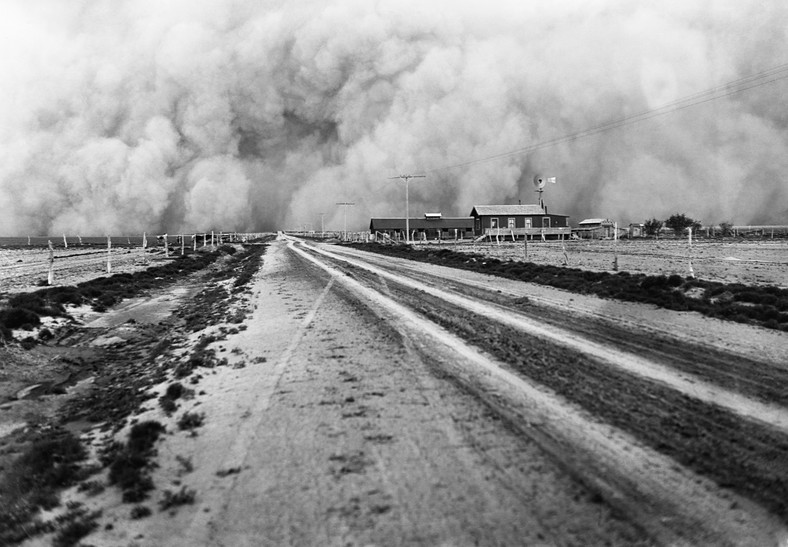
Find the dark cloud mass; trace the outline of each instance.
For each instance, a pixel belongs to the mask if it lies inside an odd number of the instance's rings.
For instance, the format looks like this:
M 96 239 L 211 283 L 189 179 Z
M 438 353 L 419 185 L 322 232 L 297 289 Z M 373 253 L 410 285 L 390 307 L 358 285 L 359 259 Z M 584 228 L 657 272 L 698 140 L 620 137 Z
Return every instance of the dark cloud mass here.
M 540 150 L 452 168 L 445 167 L 517 150 L 667 104 L 672 101 L 788 62 L 788 4 L 781 0 L 632 2 L 572 0 L 544 2 L 366 1 L 94 0 L 8 0 L 0 26 L 0 235 L 129 233 L 138 231 L 257 230 L 318 226 L 323 212 L 327 228 L 341 228 L 344 212 L 336 201 L 355 201 L 347 213 L 349 228 L 363 229 L 370 217 L 404 214 L 403 183 L 386 178 L 407 171 L 427 171 L 429 177 L 411 185 L 411 211 L 466 215 L 474 204 L 534 202 L 531 177 L 537 172 L 559 178 L 544 196 L 551 210 L 574 217 L 604 216 L 626 222 L 683 212 L 707 222 L 788 224 L 788 116 L 784 101 L 788 80 L 777 81 L 650 120 Z

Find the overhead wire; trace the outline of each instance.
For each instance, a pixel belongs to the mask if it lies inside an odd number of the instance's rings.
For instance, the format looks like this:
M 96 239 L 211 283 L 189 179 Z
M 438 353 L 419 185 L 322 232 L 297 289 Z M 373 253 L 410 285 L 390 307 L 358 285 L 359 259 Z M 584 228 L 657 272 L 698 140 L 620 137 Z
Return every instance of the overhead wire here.
M 605 123 L 573 133 L 565 135 L 509 151 L 459 163 L 426 170 L 424 174 L 474 165 L 513 156 L 524 154 L 587 137 L 657 117 L 669 114 L 694 106 L 712 101 L 788 78 L 788 62 L 749 76 L 744 77 L 709 89 L 686 96 L 661 106 Z

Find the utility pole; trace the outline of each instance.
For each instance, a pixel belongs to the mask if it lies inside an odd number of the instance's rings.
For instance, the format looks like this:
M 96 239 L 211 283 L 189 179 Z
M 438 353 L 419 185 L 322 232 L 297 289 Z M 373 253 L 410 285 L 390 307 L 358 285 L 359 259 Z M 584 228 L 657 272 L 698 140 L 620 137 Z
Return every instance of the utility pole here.
M 320 214 L 321 218 L 321 238 L 322 240 L 325 236 L 324 235 L 324 215 L 326 214 L 321 212 Z
M 409 217 L 409 211 L 408 188 L 409 180 L 413 178 L 425 178 L 427 175 L 416 175 L 408 174 L 406 175 L 399 175 L 395 177 L 389 177 L 389 179 L 400 179 L 405 181 L 405 199 L 406 207 L 405 211 L 406 213 L 405 217 L 406 239 L 406 244 L 410 244 Z
M 343 240 L 347 241 L 347 210 L 348 206 L 353 206 L 356 204 L 352 202 L 338 202 L 335 204 L 339 205 L 344 206 L 344 223 Z

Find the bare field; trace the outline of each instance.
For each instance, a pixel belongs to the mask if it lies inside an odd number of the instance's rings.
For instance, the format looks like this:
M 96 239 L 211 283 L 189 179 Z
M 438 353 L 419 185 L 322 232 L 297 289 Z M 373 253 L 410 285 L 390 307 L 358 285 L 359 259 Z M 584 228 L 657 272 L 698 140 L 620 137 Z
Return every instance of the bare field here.
M 0 248 L 0 293 L 15 293 L 33 290 L 47 283 L 49 267 L 49 252 L 48 248 L 35 247 L 31 248 Z M 66 286 L 73 285 L 108 275 L 107 269 L 108 255 L 106 248 L 92 247 L 73 247 L 67 249 L 59 248 L 54 250 L 53 286 Z M 110 255 L 111 274 L 122 273 L 131 273 L 148 269 L 155 261 L 166 258 L 163 249 L 143 249 L 139 247 L 118 247 L 113 249 Z
M 750 285 L 773 285 L 783 288 L 788 287 L 788 241 L 778 240 L 744 241 L 739 240 L 723 241 L 695 240 L 690 248 L 686 240 L 625 240 L 613 241 L 584 240 L 559 242 L 528 241 L 526 246 L 522 241 L 478 244 L 428 243 L 418 247 L 450 248 L 460 252 L 477 253 L 504 260 L 522 260 L 539 264 L 559 266 L 565 265 L 575 268 L 598 271 L 626 271 L 650 275 L 669 275 L 694 276 L 701 279 L 726 283 L 740 283 Z

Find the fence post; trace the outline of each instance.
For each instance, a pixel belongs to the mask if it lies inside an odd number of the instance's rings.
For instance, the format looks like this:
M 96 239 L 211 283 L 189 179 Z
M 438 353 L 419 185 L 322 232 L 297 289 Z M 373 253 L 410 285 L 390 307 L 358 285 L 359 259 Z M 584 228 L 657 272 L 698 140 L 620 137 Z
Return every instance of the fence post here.
M 111 272 L 111 239 L 110 235 L 107 235 L 107 273 L 110 274 Z
M 53 246 L 51 240 L 48 240 L 49 254 L 49 260 L 48 281 L 48 285 L 52 285 L 54 281 L 54 272 L 53 268 L 54 264 L 54 251 Z

